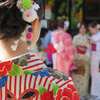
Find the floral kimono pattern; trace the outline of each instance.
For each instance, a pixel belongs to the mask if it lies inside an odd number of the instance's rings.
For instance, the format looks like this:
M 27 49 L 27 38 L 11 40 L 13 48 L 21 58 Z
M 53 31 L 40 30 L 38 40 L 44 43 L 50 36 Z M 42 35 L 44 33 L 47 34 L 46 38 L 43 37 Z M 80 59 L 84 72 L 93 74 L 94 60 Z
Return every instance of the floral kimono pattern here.
M 75 36 L 73 40 L 75 54 L 75 58 L 76 60 L 74 62 L 75 66 L 76 66 L 78 67 L 78 71 L 72 74 L 72 76 L 76 89 L 78 92 L 80 96 L 87 96 L 89 91 L 89 75 L 90 77 L 89 70 L 90 66 L 89 68 L 90 63 L 89 65 L 90 51 L 90 47 L 88 41 L 89 36 L 87 35 L 81 36 L 83 35 L 79 34 Z
M 100 84 L 99 86 L 100 82 L 100 70 L 99 72 L 100 66 L 100 31 L 95 35 L 94 35 L 90 38 L 92 38 L 92 40 L 96 41 L 96 45 L 91 45 L 92 49 L 91 50 L 92 54 L 91 55 L 91 72 L 92 80 L 91 93 L 93 95 L 98 96 L 98 100 L 100 99 Z
M 18 57 L 8 61 L 1 61 L 0 64 L 0 100 L 79 100 L 78 94 L 77 93 L 73 84 L 73 82 L 71 78 L 65 74 L 56 70 L 50 69 L 52 68 L 47 68 L 43 62 L 38 58 L 34 55 L 29 54 L 25 54 L 25 55 Z
M 73 65 L 74 57 L 74 52 L 72 40 L 70 34 L 69 34 L 64 31 L 56 31 L 55 34 L 54 32 L 52 36 L 53 44 L 57 52 L 56 55 L 55 69 L 56 69 L 67 74 L 69 74 L 69 68 Z

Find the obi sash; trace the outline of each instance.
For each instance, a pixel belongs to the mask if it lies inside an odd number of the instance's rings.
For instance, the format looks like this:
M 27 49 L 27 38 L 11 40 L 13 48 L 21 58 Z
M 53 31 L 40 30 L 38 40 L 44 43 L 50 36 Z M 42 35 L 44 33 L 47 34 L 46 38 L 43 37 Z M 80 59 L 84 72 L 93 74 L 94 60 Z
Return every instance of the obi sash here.
M 87 50 L 87 47 L 83 46 L 79 46 L 75 47 L 77 48 L 77 53 L 80 54 L 85 54 Z
M 96 45 L 94 44 L 92 44 L 92 51 L 96 51 Z

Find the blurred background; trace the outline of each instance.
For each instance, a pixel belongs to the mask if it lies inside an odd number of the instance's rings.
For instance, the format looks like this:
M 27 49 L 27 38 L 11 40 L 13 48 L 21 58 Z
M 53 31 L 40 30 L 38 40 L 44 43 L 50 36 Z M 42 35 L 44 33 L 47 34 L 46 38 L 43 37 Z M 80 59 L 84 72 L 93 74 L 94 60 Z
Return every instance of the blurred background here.
M 36 55 L 40 57 L 43 62 L 49 67 L 56 69 L 72 77 L 73 80 L 77 91 L 80 97 L 80 100 L 100 100 L 100 73 L 100 0 L 43 0 L 44 8 L 45 6 L 44 13 L 44 17 L 42 21 L 41 22 L 42 24 L 41 35 L 37 43 L 31 50 L 35 51 Z M 97 47 L 99 51 L 96 50 Z M 59 35 L 57 33 L 58 31 Z
M 68 30 L 71 34 L 72 36 L 75 35 L 75 31 L 77 30 L 77 24 L 80 22 L 86 22 L 87 24 L 92 21 L 94 20 L 98 20 L 96 21 L 100 22 L 100 0 L 43 0 L 45 7 L 45 15 L 44 19 L 48 21 L 49 23 L 49 21 L 57 19 L 57 17 L 61 16 L 65 16 L 69 18 L 68 19 L 70 22 L 69 30 Z M 47 22 L 43 23 L 46 24 L 46 23 Z

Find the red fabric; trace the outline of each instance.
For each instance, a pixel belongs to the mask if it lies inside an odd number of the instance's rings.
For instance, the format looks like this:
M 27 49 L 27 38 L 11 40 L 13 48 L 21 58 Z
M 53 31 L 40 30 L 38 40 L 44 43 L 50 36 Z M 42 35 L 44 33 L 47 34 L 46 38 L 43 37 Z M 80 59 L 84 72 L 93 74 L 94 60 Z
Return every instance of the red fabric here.
M 49 44 L 46 49 L 46 52 L 55 53 L 56 51 L 56 50 L 52 44 Z
M 67 87 L 62 90 L 63 89 L 60 89 L 58 90 L 56 100 L 80 100 L 77 92 L 76 91 L 75 87 L 73 85 L 69 84 Z
M 53 93 L 53 91 L 45 91 L 41 96 L 40 94 L 40 99 L 43 100 L 54 100 Z
M 83 46 L 77 46 L 77 53 L 80 54 L 85 54 L 87 50 L 87 47 Z
M 12 61 L 8 61 L 6 62 L 0 63 L 0 75 L 4 75 L 3 76 L 7 75 L 7 72 L 10 71 L 11 71 L 13 63 Z

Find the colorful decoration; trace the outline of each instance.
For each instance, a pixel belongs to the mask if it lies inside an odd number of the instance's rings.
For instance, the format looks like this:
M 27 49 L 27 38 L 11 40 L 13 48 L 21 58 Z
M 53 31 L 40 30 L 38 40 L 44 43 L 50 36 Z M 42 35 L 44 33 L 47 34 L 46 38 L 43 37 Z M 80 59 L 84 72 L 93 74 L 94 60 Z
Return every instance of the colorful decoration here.
M 18 0 L 17 5 L 17 7 L 22 8 L 24 10 L 30 9 L 32 6 L 32 0 Z
M 5 82 L 7 82 L 7 76 L 1 76 L 0 74 L 0 89 L 5 86 Z
M 76 91 L 75 87 L 73 85 L 69 84 L 68 85 L 67 87 L 63 89 L 59 89 L 57 93 L 57 96 L 55 100 L 80 100 L 77 92 Z
M 21 67 L 29 65 L 28 64 L 28 60 L 30 60 L 30 55 L 28 53 L 28 55 L 20 57 L 21 58 L 17 58 L 13 60 L 14 64 L 20 64 L 20 66 L 23 66 Z
M 33 32 L 33 28 L 29 27 L 31 28 L 28 28 L 29 33 L 30 32 Z
M 38 16 L 36 11 L 40 8 L 39 5 L 33 2 L 31 1 L 33 0 L 18 0 L 17 5 L 17 6 L 23 14 L 22 13 L 23 19 L 23 20 L 30 23 L 34 21 Z
M 8 71 L 9 75 L 14 76 L 16 76 L 23 75 L 23 71 L 20 66 L 16 65 L 13 64 L 12 70 L 9 72 Z
M 17 48 L 19 43 L 22 41 L 26 42 L 28 44 L 26 45 L 31 45 L 31 41 L 28 40 L 31 39 L 32 39 L 33 35 L 32 36 L 33 32 L 32 34 L 33 31 L 33 28 L 32 27 L 28 25 L 26 28 L 28 32 L 29 33 L 26 33 L 26 29 L 21 35 L 22 35 L 20 38 L 20 39 L 14 41 L 14 45 L 11 45 L 12 50 L 15 51 L 16 51 Z M 26 48 L 30 50 L 31 47 L 28 47 Z M 27 39 L 28 41 L 26 41 Z M 20 40 L 21 40 L 21 41 L 20 42 Z
M 35 89 L 29 89 L 25 90 L 19 97 L 14 96 L 16 95 L 12 93 L 8 90 L 7 91 L 8 96 L 7 94 L 7 100 L 33 100 L 37 95 L 38 97 L 38 91 Z
M 18 46 L 18 44 L 14 45 L 11 46 L 11 47 L 13 51 L 17 51 L 16 50 Z
M 25 91 L 24 91 L 19 98 L 19 100 L 34 100 L 32 99 L 36 97 L 37 95 L 38 97 L 38 91 L 35 89 L 29 89 Z
M 0 66 L 0 75 L 4 75 L 3 76 L 7 75 L 8 72 L 12 70 L 12 68 L 13 62 L 11 61 L 7 61 L 9 62 L 4 62 L 2 63 L 1 61 Z
M 67 75 L 61 72 L 51 68 L 48 68 L 48 72 L 52 74 L 52 76 L 58 79 L 63 79 L 64 81 L 68 80 L 68 79 Z
M 31 41 L 27 41 L 27 45 L 31 45 Z
M 40 100 L 54 100 L 53 93 L 53 91 L 46 91 L 41 95 L 40 96 Z
M 55 97 L 57 94 L 57 92 L 60 87 L 56 84 L 51 83 L 51 84 L 53 88 L 53 93 Z
M 47 89 L 46 88 L 42 86 L 38 86 L 38 91 L 41 96 L 46 90 L 47 92 Z
M 43 69 L 43 70 L 33 73 L 34 76 L 36 76 L 40 75 L 41 77 L 50 76 L 50 75 L 47 68 Z
M 7 76 L 0 76 L 0 100 L 4 100 L 2 99 L 4 98 L 8 100 L 12 99 L 13 100 L 22 100 L 20 99 L 30 100 L 34 99 L 41 100 L 79 100 L 78 97 L 77 93 L 73 85 L 72 79 L 70 78 L 67 79 L 69 80 L 64 81 L 62 78 L 61 79 L 57 79 L 54 77 L 48 72 L 48 68 L 44 68 L 44 66 L 46 67 L 42 61 L 33 55 L 26 54 L 23 56 L 19 57 L 15 60 L 11 61 L 13 63 L 12 68 L 12 70 L 8 72 Z M 20 62 L 23 58 L 27 58 L 28 65 L 26 66 L 20 66 Z M 53 69 L 49 71 L 51 72 L 55 72 Z M 3 63 L 5 64 L 4 66 L 10 65 Z M 63 74 L 61 73 L 61 78 L 62 77 Z M 56 72 L 57 74 L 61 72 Z M 7 83 L 7 87 L 5 86 Z M 15 63 L 17 64 L 14 64 Z

